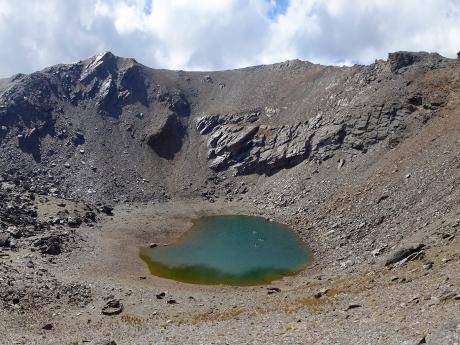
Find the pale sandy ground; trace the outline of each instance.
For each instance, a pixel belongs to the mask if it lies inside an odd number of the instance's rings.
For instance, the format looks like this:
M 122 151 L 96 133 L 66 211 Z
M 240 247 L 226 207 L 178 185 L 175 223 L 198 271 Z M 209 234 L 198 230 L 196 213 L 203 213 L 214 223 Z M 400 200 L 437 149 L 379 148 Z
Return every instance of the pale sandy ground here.
M 436 304 L 436 298 L 446 291 L 460 291 L 460 243 L 458 236 L 451 241 L 435 243 L 428 248 L 425 258 L 389 271 L 380 264 L 355 266 L 352 273 L 322 266 L 323 258 L 317 256 L 310 267 L 298 275 L 270 284 L 281 289 L 279 293 L 267 294 L 267 286 L 245 287 L 203 286 L 180 283 L 151 276 L 146 266 L 138 256 L 139 247 L 151 242 L 168 243 L 188 229 L 192 219 L 203 215 L 220 214 L 265 214 L 237 203 L 205 203 L 201 201 L 180 201 L 153 205 L 131 205 L 116 209 L 115 216 L 106 220 L 101 226 L 82 230 L 84 241 L 81 249 L 62 255 L 50 269 L 60 281 L 89 284 L 95 296 L 94 301 L 82 308 L 56 304 L 24 314 L 0 314 L 0 326 L 5 330 L 1 336 L 0 344 L 88 344 L 94 341 L 106 339 L 115 340 L 118 345 L 177 344 L 399 344 L 407 340 L 419 341 L 460 318 L 460 301 L 452 299 Z M 115 316 L 101 315 L 102 306 L 110 295 L 123 301 L 125 311 Z M 317 254 L 326 252 L 314 238 L 305 238 Z M 329 289 L 325 296 L 317 299 L 313 296 L 324 288 Z M 52 331 L 41 330 L 45 323 L 53 323 Z M 422 265 L 431 260 L 434 266 L 428 270 Z M 154 295 L 166 291 L 165 299 L 160 300 Z M 168 299 L 175 299 L 178 304 L 167 304 Z M 360 307 L 349 309 L 353 303 Z M 284 221 L 280 214 L 276 220 Z

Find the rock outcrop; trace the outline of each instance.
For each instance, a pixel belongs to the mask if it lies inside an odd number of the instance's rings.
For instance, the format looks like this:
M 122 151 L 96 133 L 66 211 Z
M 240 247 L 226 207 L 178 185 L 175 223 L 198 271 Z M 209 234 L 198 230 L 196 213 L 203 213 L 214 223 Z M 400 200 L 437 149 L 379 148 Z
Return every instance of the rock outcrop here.
M 366 151 L 371 146 L 391 136 L 395 141 L 404 127 L 404 116 L 416 110 L 413 106 L 407 103 L 398 102 L 390 105 L 383 105 L 372 108 L 357 119 L 352 115 L 346 117 L 332 118 L 319 114 L 305 122 L 300 122 L 289 125 L 276 126 L 262 124 L 264 115 L 260 111 L 225 115 L 214 115 L 201 117 L 196 120 L 196 128 L 199 133 L 207 137 L 209 167 L 217 172 L 232 168 L 236 175 L 244 175 L 253 173 L 270 175 L 282 169 L 289 168 L 298 164 L 307 159 L 322 161 L 331 158 L 338 149 L 345 151 Z
M 422 62 L 427 65 L 437 65 L 443 61 L 443 57 L 436 53 L 417 52 L 413 52 L 399 51 L 400 52 L 390 53 L 388 57 L 388 61 L 392 72 L 396 72 L 402 68 L 418 63 Z

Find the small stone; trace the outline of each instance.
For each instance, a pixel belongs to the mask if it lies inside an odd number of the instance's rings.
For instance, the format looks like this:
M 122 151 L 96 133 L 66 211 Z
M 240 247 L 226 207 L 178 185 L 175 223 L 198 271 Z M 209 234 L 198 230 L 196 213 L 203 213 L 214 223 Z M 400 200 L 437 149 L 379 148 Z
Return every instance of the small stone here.
M 440 303 L 440 299 L 436 297 L 432 296 L 428 302 L 428 303 L 429 306 L 433 306 L 438 304 Z
M 387 194 L 382 194 L 377 201 L 377 205 L 378 204 L 383 201 L 389 197 Z
M 177 301 L 173 299 L 170 299 L 166 302 L 169 304 L 177 304 Z
M 124 309 L 123 304 L 119 301 L 121 300 L 113 299 L 111 301 L 110 299 L 102 309 L 102 314 L 107 315 L 115 315 L 120 314 L 123 310 Z
M 108 215 L 112 216 L 113 214 L 113 207 L 109 205 L 103 205 L 101 209 L 102 212 Z
M 162 293 L 156 294 L 156 298 L 159 299 L 163 299 L 166 295 L 166 293 L 164 292 L 160 292 Z
M 359 308 L 363 306 L 359 304 L 350 304 L 346 309 L 346 311 L 353 309 Z
M 372 255 L 375 257 L 380 255 L 383 251 L 386 248 L 384 247 L 380 247 L 378 248 L 377 248 L 372 251 Z
M 432 262 L 428 262 L 424 264 L 423 267 L 424 269 L 429 270 L 431 269 L 434 263 Z
M 91 342 L 90 345 L 117 345 L 115 341 L 111 340 L 98 340 Z
M 53 325 L 50 323 L 46 324 L 41 328 L 44 330 L 51 330 L 53 329 Z
M 399 345 L 417 345 L 426 344 L 426 340 L 424 336 L 422 339 L 418 340 L 408 340 L 404 341 Z
M 324 288 L 323 288 L 320 290 L 316 293 L 315 293 L 314 297 L 316 298 L 320 298 L 325 295 L 326 295 L 329 290 L 330 289 Z
M 275 287 L 268 287 L 267 290 L 268 290 L 267 292 L 268 294 L 279 293 L 281 290 L 279 288 Z

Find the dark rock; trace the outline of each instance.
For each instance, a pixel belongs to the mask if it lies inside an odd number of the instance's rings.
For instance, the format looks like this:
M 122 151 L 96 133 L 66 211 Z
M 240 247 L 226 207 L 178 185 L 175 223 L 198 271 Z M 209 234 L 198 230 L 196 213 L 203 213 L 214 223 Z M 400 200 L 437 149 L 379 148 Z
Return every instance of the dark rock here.
M 148 99 L 144 73 L 142 66 L 134 64 L 119 73 L 119 86 L 118 90 L 119 94 L 118 97 L 122 102 L 124 104 L 132 104 L 138 102 L 146 106 L 148 105 Z
M 401 345 L 415 345 L 426 344 L 426 340 L 425 337 L 420 338 L 422 339 L 416 340 L 410 340 L 402 342 Z
M 391 71 L 395 72 L 402 68 L 418 63 L 423 62 L 430 64 L 435 64 L 441 61 L 442 57 L 438 54 L 434 53 L 418 52 L 412 52 L 398 51 L 400 52 L 389 53 L 388 58 L 388 63 L 389 61 Z
M 50 323 L 46 324 L 41 328 L 44 330 L 51 330 L 53 329 L 53 325 Z
M 416 254 L 422 251 L 422 249 L 426 246 L 423 244 L 418 244 L 416 245 L 402 248 L 389 255 L 385 263 L 385 266 L 391 265 L 399 262 L 405 259 L 414 254 Z
M 416 62 L 420 61 L 421 57 L 416 53 L 406 52 L 397 52 L 393 53 L 388 54 L 388 62 L 389 60 L 391 70 L 394 72 L 400 69 L 400 68 L 408 66 L 415 63 Z
M 95 222 L 97 221 L 97 217 L 95 212 L 91 211 L 86 211 L 84 216 L 84 220 L 86 223 L 90 223 Z
M 362 305 L 358 304 L 350 304 L 346 309 L 346 311 L 362 307 Z
M 107 315 L 115 315 L 120 314 L 123 310 L 124 309 L 123 304 L 119 301 L 121 300 L 113 299 L 111 301 L 110 299 L 102 309 L 102 314 Z
M 268 289 L 267 294 L 272 294 L 281 292 L 281 289 L 280 289 L 276 287 L 269 287 L 268 286 L 267 291 Z
M 82 224 L 83 220 L 78 216 L 74 216 L 72 217 L 68 217 L 67 222 L 68 225 L 73 228 L 77 228 L 78 227 Z
M 83 145 L 85 142 L 85 138 L 83 134 L 84 133 L 79 132 L 75 132 L 71 139 L 73 144 L 76 146 Z
M 201 135 L 205 135 L 211 132 L 217 125 L 221 123 L 222 119 L 220 116 L 216 115 L 212 116 L 205 116 L 197 119 L 196 123 L 196 127 L 198 131 Z
M 159 299 L 163 299 L 166 295 L 166 293 L 164 292 L 160 292 L 162 293 L 156 294 L 156 298 Z
M 177 304 L 177 301 L 173 299 L 170 299 L 166 302 L 169 304 Z
M 60 236 L 56 236 L 52 235 L 54 236 L 48 236 L 50 237 L 40 239 L 34 243 L 35 247 L 39 247 L 40 252 L 43 254 L 55 255 L 59 255 L 60 254 L 62 250 L 61 249 Z
M 109 205 L 103 205 L 101 209 L 101 211 L 107 215 L 112 216 L 113 216 L 113 207 Z
M 289 168 L 298 164 L 308 158 L 318 158 L 322 160 L 329 159 L 342 144 L 347 133 L 343 124 L 329 124 L 317 127 L 321 118 L 312 119 L 305 124 L 299 123 L 293 125 L 277 127 L 267 126 L 259 126 L 252 123 L 260 116 L 256 112 L 234 114 L 206 116 L 196 120 L 196 128 L 203 135 L 208 135 L 208 158 L 210 158 L 209 167 L 215 171 L 223 171 L 233 166 L 236 175 L 244 175 L 254 173 L 270 175 L 282 169 Z
M 0 247 L 8 247 L 10 243 L 10 235 L 7 233 L 0 233 Z
M 25 134 L 18 136 L 18 142 L 20 147 L 25 148 L 32 148 L 38 145 L 39 133 L 38 129 L 36 128 L 30 128 Z
M 385 200 L 390 196 L 386 194 L 382 194 L 377 201 L 377 205 L 378 204 Z
M 91 341 L 90 345 L 117 345 L 117 343 L 115 341 L 111 340 L 97 340 L 92 342 Z
M 320 298 L 328 294 L 329 289 L 325 288 L 324 288 L 322 289 L 316 293 L 315 293 L 314 297 L 316 298 Z
M 207 75 L 206 75 L 202 78 L 202 82 L 208 83 L 212 84 L 213 82 L 213 80 L 211 76 Z
M 184 117 L 188 117 L 190 114 L 190 105 L 188 101 L 183 94 L 184 93 L 179 92 L 174 94 L 168 99 L 169 110 L 170 109 L 175 113 L 180 116 Z
M 459 300 L 460 300 L 460 292 L 449 291 L 445 291 L 439 298 L 440 303 L 441 302 L 452 299 Z

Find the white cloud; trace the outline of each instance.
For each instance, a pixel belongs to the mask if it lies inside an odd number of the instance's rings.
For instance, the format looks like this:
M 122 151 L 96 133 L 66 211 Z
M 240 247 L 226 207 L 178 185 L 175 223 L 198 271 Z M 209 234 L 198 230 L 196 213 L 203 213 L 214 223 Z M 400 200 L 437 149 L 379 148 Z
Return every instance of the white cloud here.
M 452 58 L 460 48 L 460 2 L 456 0 L 231 0 L 32 0 L 0 0 L 0 76 L 7 76 L 19 72 L 30 72 L 53 64 L 73 62 L 105 50 L 110 50 L 119 55 L 135 58 L 145 64 L 153 67 L 179 69 L 225 69 L 297 58 L 325 64 L 368 63 L 377 58 L 385 58 L 388 52 L 397 50 L 436 51 Z

